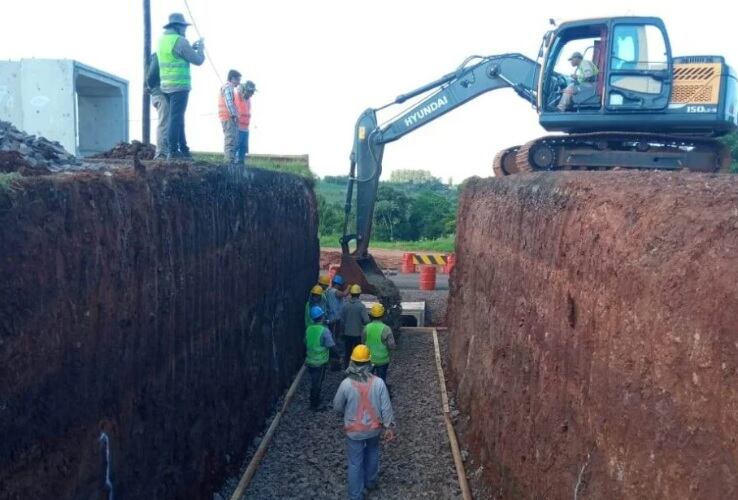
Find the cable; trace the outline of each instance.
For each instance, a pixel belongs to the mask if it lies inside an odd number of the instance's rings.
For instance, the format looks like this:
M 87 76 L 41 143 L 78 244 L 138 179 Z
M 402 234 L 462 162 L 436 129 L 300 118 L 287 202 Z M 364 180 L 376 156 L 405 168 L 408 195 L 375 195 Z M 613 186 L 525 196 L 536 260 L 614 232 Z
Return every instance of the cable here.
M 188 0 L 183 0 L 186 9 L 192 21 L 192 25 L 196 32 L 199 39 L 204 39 L 198 27 L 191 9 L 189 5 Z M 221 84 L 224 82 L 219 73 L 216 67 L 210 54 L 207 49 L 207 46 L 203 46 L 204 53 L 217 78 Z

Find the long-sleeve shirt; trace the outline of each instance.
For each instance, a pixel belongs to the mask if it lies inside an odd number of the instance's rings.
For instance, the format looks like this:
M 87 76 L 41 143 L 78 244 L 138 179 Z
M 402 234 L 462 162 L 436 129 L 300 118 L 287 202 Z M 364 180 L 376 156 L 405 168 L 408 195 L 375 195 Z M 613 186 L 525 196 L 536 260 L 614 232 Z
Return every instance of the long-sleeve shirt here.
M 332 287 L 325 291 L 325 296 L 327 300 L 327 320 L 331 322 L 341 319 L 341 313 L 343 305 L 343 296 L 341 292 L 335 288 Z
M 396 345 L 392 330 L 388 325 L 384 325 L 381 336 L 382 342 L 390 349 L 395 349 Z M 366 345 L 367 334 L 366 327 L 364 327 L 361 335 L 362 343 Z
M 202 65 L 205 61 L 204 48 L 200 46 L 195 48 L 190 44 L 184 36 L 179 36 L 172 50 L 174 55 L 183 59 L 191 64 L 198 66 Z M 191 90 L 191 85 L 181 87 L 167 88 L 166 93 L 172 93 L 182 91 L 187 91 Z M 176 30 L 167 29 L 164 34 L 176 34 Z M 159 64 L 157 59 L 157 70 Z
M 359 391 L 354 386 L 354 382 L 351 378 L 347 378 L 342 381 L 334 398 L 333 403 L 334 409 L 338 412 L 342 412 L 344 416 L 344 428 L 350 428 L 356 421 L 360 399 Z M 371 383 L 369 394 L 369 401 L 376 413 L 381 425 L 386 428 L 394 423 L 394 415 L 387 387 L 382 379 L 372 375 L 367 382 L 358 382 L 364 384 Z M 361 432 L 347 431 L 347 436 L 352 439 L 361 440 L 379 436 L 382 427 Z M 366 413 L 363 417 L 367 417 Z
M 239 115 L 234 100 L 234 87 L 230 82 L 226 82 L 221 89 L 221 93 L 224 98 L 225 104 L 231 119 L 237 119 Z
M 150 58 L 149 63 L 146 79 L 147 86 L 150 92 L 151 91 L 160 87 L 160 82 L 159 65 L 157 53 L 153 53 Z
M 343 334 L 347 336 L 356 337 L 360 337 L 361 336 L 364 325 L 368 324 L 370 320 L 368 316 L 366 308 L 359 298 L 352 297 L 348 302 L 344 303 L 341 313 L 341 320 L 344 326 Z

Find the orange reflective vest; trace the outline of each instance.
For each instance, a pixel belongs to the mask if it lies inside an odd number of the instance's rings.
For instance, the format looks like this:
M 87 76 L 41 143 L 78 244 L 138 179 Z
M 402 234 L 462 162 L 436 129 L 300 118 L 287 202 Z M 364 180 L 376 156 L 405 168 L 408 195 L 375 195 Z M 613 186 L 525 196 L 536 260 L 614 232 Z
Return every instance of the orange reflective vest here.
M 245 99 L 242 93 L 238 91 L 234 91 L 234 96 L 236 108 L 238 110 L 239 122 L 239 130 L 248 130 L 250 122 L 251 114 L 251 104 L 250 99 Z
M 380 429 L 382 425 L 376 410 L 371 403 L 369 396 L 371 389 L 376 377 L 372 376 L 367 382 L 362 383 L 355 380 L 351 381 L 353 388 L 359 393 L 359 400 L 357 405 L 356 412 L 352 420 L 351 424 L 345 425 L 344 430 L 347 432 L 365 433 L 370 431 Z
M 231 87 L 233 93 L 234 99 L 234 107 L 235 105 L 235 100 L 237 92 L 236 88 L 231 86 L 228 82 L 221 89 L 219 97 L 218 106 L 218 113 L 220 121 L 223 122 L 228 121 L 232 119 L 231 113 L 228 108 L 225 97 L 225 92 L 227 87 Z

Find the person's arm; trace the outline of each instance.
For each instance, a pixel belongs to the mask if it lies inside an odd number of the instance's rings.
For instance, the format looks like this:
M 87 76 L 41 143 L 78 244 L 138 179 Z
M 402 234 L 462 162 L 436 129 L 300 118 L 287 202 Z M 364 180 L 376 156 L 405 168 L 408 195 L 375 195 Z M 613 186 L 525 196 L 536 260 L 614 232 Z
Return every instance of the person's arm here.
M 339 387 L 334 397 L 333 403 L 333 407 L 336 412 L 343 413 L 346 405 L 347 399 L 345 384 L 342 382 Z
M 177 56 L 187 61 L 192 64 L 199 66 L 202 65 L 205 59 L 204 51 L 204 47 L 202 44 L 198 44 L 196 49 L 192 47 L 185 37 L 180 36 L 177 40 L 173 49 L 173 53 Z
M 234 91 L 233 87 L 228 83 L 223 90 L 226 106 L 229 112 L 232 119 L 237 120 L 238 118 L 238 112 L 235 105 L 234 98 Z
M 389 326 L 385 326 L 385 327 L 382 333 L 382 339 L 389 349 L 395 349 L 396 345 L 392 330 Z
M 323 333 L 321 337 L 321 343 L 324 347 L 328 348 L 330 352 L 330 356 L 334 358 L 338 358 L 339 356 L 336 345 L 331 332 L 328 328 L 324 328 Z
M 379 412 L 385 432 L 384 441 L 392 441 L 395 437 L 395 425 L 393 409 L 387 388 L 384 382 L 380 379 L 375 379 L 375 384 L 378 384 L 379 399 L 380 403 Z
M 149 90 L 152 90 L 160 86 L 160 79 L 158 57 L 156 53 L 153 53 L 149 61 L 149 65 L 146 80 L 147 85 Z
M 362 303 L 362 305 L 361 320 L 364 325 L 368 324 L 370 321 L 366 308 Z

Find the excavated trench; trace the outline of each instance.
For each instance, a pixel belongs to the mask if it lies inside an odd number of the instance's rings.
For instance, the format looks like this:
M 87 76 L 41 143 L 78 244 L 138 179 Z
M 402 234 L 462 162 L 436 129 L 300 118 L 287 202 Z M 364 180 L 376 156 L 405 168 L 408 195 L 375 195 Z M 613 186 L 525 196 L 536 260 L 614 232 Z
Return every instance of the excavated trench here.
M 0 188 L 0 497 L 11 499 L 42 498 L 111 498 L 122 499 L 157 498 L 210 498 L 221 479 L 241 465 L 239 460 L 302 363 L 303 296 L 318 273 L 317 215 L 314 194 L 304 178 L 251 169 L 245 172 L 204 166 L 149 164 L 141 169 L 101 166 L 95 171 L 6 178 Z
M 734 176 L 724 175 L 613 172 L 599 173 L 542 174 L 498 179 L 474 179 L 467 183 L 460 205 L 457 239 L 457 264 L 452 277 L 449 312 L 450 370 L 460 416 L 462 443 L 472 452 L 468 466 L 480 498 L 655 498 L 737 498 L 738 492 L 738 184 Z

